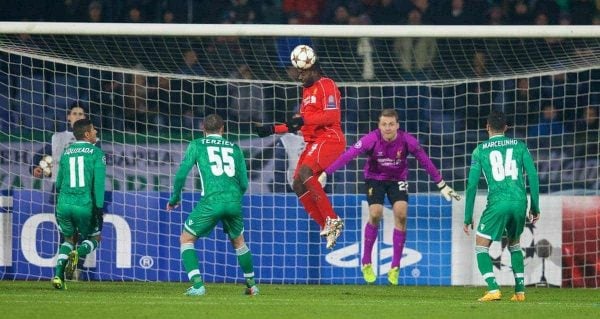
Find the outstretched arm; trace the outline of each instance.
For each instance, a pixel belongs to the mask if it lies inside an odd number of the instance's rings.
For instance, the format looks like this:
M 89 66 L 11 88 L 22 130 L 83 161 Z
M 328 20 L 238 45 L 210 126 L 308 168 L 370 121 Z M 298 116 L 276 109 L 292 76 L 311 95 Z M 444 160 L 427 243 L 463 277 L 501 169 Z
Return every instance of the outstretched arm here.
M 450 187 L 443 179 L 440 173 L 418 141 L 415 137 L 409 134 L 405 134 L 405 139 L 409 152 L 414 155 L 419 163 L 426 171 L 430 176 L 435 183 L 442 194 L 447 201 L 451 201 L 454 197 L 455 200 L 460 200 L 461 196 Z

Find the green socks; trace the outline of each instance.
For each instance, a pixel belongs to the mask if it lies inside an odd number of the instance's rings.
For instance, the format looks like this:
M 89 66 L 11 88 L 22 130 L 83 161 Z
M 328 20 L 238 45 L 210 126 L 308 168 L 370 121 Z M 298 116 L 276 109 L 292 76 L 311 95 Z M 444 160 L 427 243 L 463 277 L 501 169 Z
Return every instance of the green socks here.
M 67 262 L 69 253 L 73 250 L 73 245 L 68 242 L 63 242 L 59 247 L 57 261 L 55 268 L 55 276 L 62 278 L 60 279 L 64 279 L 64 269 Z
M 188 275 L 188 278 L 193 285 L 194 288 L 199 288 L 205 285 L 204 284 L 200 275 L 198 258 L 193 243 L 186 243 L 186 244 L 182 244 L 180 249 L 181 253 L 181 257 L 183 262 L 184 267 Z
M 509 251 L 511 255 L 511 264 L 515 279 L 515 292 L 524 292 L 525 288 L 524 279 L 524 262 L 523 253 L 521 249 L 520 244 L 517 244 L 509 247 Z
M 252 255 L 246 244 L 236 250 L 237 259 L 240 266 L 244 274 L 244 279 L 245 277 L 247 287 L 251 287 L 255 285 L 253 266 Z
M 187 273 L 188 277 L 194 288 L 199 288 L 205 285 L 200 275 L 198 258 L 193 244 L 191 243 L 181 244 L 180 252 L 184 267 Z M 239 264 L 243 272 L 247 287 L 253 287 L 256 283 L 254 277 L 252 255 L 246 244 L 242 247 L 236 249 L 236 253 Z
M 496 281 L 495 276 L 493 272 L 493 267 L 491 259 L 489 255 L 489 248 L 482 246 L 476 246 L 475 248 L 477 259 L 478 268 L 488 286 L 488 291 L 492 291 L 500 289 Z
M 77 247 L 77 250 L 79 258 L 83 258 L 93 251 L 98 247 L 98 241 L 94 239 L 83 240 L 82 244 Z

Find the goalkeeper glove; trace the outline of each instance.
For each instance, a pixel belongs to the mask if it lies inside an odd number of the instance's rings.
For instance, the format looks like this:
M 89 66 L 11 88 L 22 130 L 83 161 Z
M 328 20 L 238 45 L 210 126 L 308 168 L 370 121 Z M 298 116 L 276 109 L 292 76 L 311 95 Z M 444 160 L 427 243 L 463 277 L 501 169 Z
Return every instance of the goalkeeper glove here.
M 447 201 L 451 201 L 453 197 L 456 200 L 460 200 L 461 196 L 456 192 L 449 186 L 448 186 L 444 180 L 441 180 L 437 185 L 437 186 L 441 193 Z
M 286 124 L 288 128 L 288 132 L 293 133 L 297 132 L 304 124 L 302 117 L 294 117 L 290 119 Z
M 260 125 L 262 126 L 255 125 L 254 128 L 254 133 L 255 133 L 260 137 L 266 137 L 271 135 L 274 134 L 274 126 L 272 125 Z

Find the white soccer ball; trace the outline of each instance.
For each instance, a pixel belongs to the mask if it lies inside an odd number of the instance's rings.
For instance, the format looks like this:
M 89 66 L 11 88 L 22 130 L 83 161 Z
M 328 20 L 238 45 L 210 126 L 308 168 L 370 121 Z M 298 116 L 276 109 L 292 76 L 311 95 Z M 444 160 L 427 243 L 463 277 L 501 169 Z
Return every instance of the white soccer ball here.
M 46 155 L 40 160 L 39 165 L 42 168 L 44 176 L 49 177 L 47 176 L 51 176 L 52 172 L 52 168 L 53 160 L 51 156 L 50 155 Z
M 317 57 L 314 51 L 310 46 L 304 45 L 298 45 L 292 50 L 290 58 L 293 66 L 299 69 L 305 70 L 310 68 L 316 63 Z

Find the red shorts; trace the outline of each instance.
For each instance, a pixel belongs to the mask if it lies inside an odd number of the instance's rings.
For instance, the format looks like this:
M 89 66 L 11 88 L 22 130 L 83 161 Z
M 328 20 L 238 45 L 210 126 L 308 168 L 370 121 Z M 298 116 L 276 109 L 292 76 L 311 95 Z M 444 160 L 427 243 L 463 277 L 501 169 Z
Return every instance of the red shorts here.
M 300 167 L 307 166 L 311 168 L 315 176 L 320 175 L 323 171 L 326 168 L 336 160 L 345 150 L 346 144 L 341 142 L 326 140 L 318 140 L 307 144 L 304 150 L 300 156 L 294 174 L 294 178 L 296 179 Z

